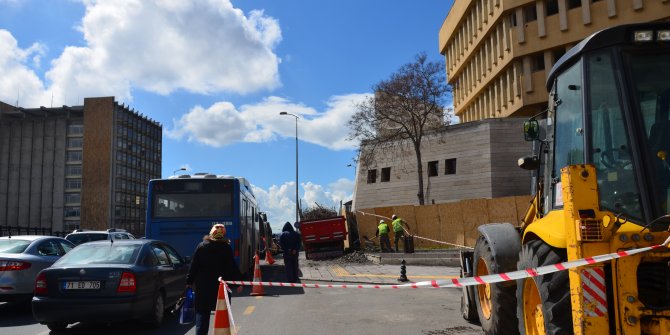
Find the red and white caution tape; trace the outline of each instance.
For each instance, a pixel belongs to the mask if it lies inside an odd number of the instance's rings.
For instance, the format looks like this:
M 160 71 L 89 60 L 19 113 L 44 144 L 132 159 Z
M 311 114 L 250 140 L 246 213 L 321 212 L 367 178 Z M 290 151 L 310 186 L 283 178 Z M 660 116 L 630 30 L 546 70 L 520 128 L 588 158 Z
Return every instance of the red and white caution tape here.
M 667 246 L 670 241 L 670 236 L 664 243 L 657 245 L 591 257 L 534 268 L 498 274 L 442 280 L 425 281 L 399 285 L 373 285 L 369 284 L 359 285 L 316 284 L 294 283 L 262 282 L 234 281 L 227 281 L 228 284 L 251 286 L 282 287 L 323 288 L 357 288 L 364 289 L 368 288 L 379 289 L 425 288 L 448 288 L 468 286 L 483 284 L 489 284 L 545 275 L 551 273 L 593 264 L 599 263 L 632 255 Z

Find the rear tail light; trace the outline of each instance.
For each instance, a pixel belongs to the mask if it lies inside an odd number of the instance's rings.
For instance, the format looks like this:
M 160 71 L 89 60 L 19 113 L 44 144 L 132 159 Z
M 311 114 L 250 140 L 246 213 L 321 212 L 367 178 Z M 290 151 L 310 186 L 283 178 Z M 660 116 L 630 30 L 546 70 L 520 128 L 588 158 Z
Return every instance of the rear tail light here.
M 136 278 L 135 274 L 127 272 L 123 272 L 117 289 L 117 292 L 122 293 L 120 292 L 131 293 L 135 293 L 137 289 L 136 282 Z
M 239 239 L 235 239 L 233 240 L 234 250 L 234 255 L 235 257 L 239 257 L 240 255 L 240 246 Z
M 16 261 L 0 260 L 0 271 L 14 271 L 27 269 L 31 267 L 31 263 L 28 262 Z
M 45 296 L 48 294 L 46 276 L 44 273 L 40 273 L 36 279 L 35 284 L 34 290 L 34 294 L 37 296 Z

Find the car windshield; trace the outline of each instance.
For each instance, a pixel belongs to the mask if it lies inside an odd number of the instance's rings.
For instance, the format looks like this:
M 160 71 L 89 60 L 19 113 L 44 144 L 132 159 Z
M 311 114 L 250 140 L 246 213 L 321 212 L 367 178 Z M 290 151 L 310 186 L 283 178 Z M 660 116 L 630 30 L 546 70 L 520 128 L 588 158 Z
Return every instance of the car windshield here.
M 8 239 L 2 239 L 0 242 L 0 253 L 20 253 L 24 252 L 31 242 L 26 240 Z
M 83 265 L 90 264 L 131 264 L 135 263 L 140 251 L 141 245 L 135 244 L 131 245 L 115 243 L 107 244 L 84 244 L 77 247 L 58 260 L 54 265 L 57 266 Z
M 68 240 L 77 245 L 87 242 L 93 241 L 106 240 L 109 234 L 105 233 L 82 233 L 80 234 L 72 234 L 67 236 L 67 240 Z

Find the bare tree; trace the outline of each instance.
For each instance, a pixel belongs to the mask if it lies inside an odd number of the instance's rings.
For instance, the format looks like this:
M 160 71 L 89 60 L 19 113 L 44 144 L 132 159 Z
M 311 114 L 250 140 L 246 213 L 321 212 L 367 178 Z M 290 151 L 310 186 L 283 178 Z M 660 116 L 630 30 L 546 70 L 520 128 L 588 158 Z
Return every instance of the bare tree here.
M 362 167 L 370 167 L 374 162 L 375 155 L 381 151 L 396 152 L 413 148 L 416 158 L 417 173 L 419 188 L 417 195 L 420 205 L 424 204 L 424 189 L 421 145 L 423 138 L 427 131 L 441 127 L 446 124 L 444 117 L 444 107 L 450 88 L 446 82 L 445 66 L 443 62 L 429 62 L 425 53 L 420 53 L 415 57 L 415 61 L 404 65 L 387 80 L 384 80 L 373 86 L 375 95 L 356 106 L 357 110 L 348 123 L 350 131 L 349 138 L 361 140 L 361 145 L 359 149 L 359 161 Z

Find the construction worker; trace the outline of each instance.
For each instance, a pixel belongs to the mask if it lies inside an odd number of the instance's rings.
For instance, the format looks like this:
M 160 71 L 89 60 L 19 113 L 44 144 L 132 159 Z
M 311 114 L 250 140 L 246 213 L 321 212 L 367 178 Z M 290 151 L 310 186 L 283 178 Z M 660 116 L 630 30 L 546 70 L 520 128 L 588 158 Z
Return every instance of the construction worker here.
M 395 237 L 394 238 L 395 252 L 399 252 L 399 240 L 405 236 L 405 229 L 409 230 L 409 227 L 406 222 L 397 216 L 398 215 L 393 214 L 391 218 L 393 220 L 392 223 L 394 233 Z M 403 240 L 405 250 L 408 246 L 405 245 L 404 238 Z
M 383 253 L 384 252 L 391 252 L 392 250 L 390 243 L 389 234 L 390 230 L 388 225 L 383 219 L 379 221 L 379 224 L 376 231 L 376 236 L 379 237 L 380 243 L 380 247 Z

